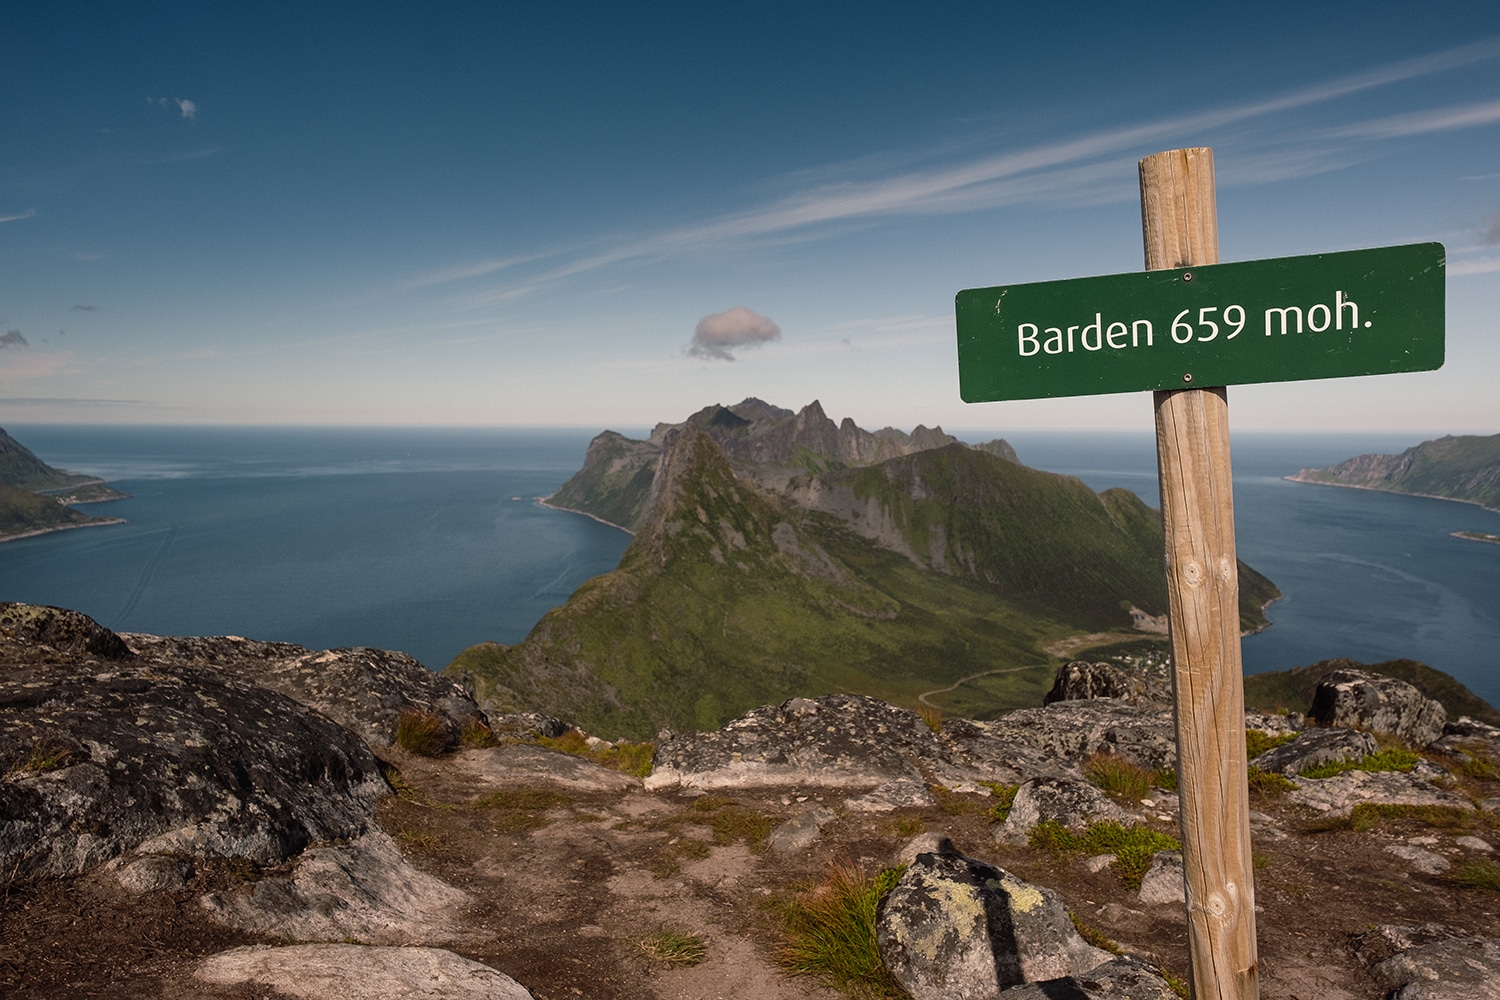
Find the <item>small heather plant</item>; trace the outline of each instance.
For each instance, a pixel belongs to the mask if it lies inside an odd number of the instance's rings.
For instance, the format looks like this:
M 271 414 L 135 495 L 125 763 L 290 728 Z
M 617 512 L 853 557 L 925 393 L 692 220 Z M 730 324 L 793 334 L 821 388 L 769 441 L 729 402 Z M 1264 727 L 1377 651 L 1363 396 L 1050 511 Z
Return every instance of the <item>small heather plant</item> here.
M 438 756 L 450 748 L 451 735 L 443 718 L 435 713 L 423 709 L 406 708 L 398 716 L 395 738 L 396 744 L 408 752 L 418 756 Z

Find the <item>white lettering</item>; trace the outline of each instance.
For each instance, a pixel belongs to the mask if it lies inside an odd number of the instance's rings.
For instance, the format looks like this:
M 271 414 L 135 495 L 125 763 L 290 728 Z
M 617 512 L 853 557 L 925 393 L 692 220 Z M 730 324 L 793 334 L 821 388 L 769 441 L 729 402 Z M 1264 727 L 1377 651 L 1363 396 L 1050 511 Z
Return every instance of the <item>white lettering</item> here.
M 1124 323 L 1116 321 L 1111 323 L 1108 327 L 1105 337 L 1110 347 L 1116 350 L 1122 349 L 1126 344 L 1116 342 L 1116 337 L 1123 338 L 1128 333 L 1128 329 Z
M 1040 345 L 1038 337 L 1038 328 L 1036 324 L 1023 323 L 1018 326 L 1018 348 L 1020 357 L 1027 357 L 1037 354 L 1040 350 Z M 1031 350 L 1027 349 L 1028 344 L 1032 345 Z M 1030 331 L 1029 337 L 1027 333 L 1028 327 Z
M 1294 332 L 1299 333 L 1303 332 L 1303 314 L 1301 308 L 1296 306 L 1290 306 L 1282 308 L 1272 307 L 1266 309 L 1264 314 L 1265 328 L 1265 335 L 1270 337 L 1272 329 L 1272 313 L 1279 313 L 1281 322 L 1281 334 L 1286 335 L 1288 324 L 1287 320 L 1288 314 L 1294 314 L 1296 322 Z
M 1351 329 L 1359 329 L 1359 314 L 1357 304 L 1344 298 L 1344 293 L 1340 289 L 1336 294 L 1335 304 L 1336 322 L 1336 329 L 1343 330 L 1343 314 L 1346 307 L 1351 313 Z
M 1063 353 L 1063 333 L 1061 329 L 1056 327 L 1049 327 L 1044 331 L 1050 335 L 1042 347 L 1047 354 L 1059 354 Z
M 1320 303 L 1309 308 L 1307 315 L 1307 321 L 1308 329 L 1313 332 L 1324 332 L 1333 324 L 1333 318 L 1330 308 L 1326 305 Z M 1315 317 L 1321 309 L 1322 315 L 1322 322 L 1320 326 Z
M 1131 328 L 1132 347 L 1139 346 L 1139 330 L 1142 325 L 1145 329 L 1147 347 L 1153 346 L 1153 329 L 1151 321 L 1147 319 L 1133 321 Z
M 1102 347 L 1102 314 L 1096 313 L 1095 322 L 1084 327 L 1081 336 L 1081 341 L 1084 348 L 1090 351 L 1099 351 Z M 1090 331 L 1093 331 L 1093 340 L 1090 344 Z
M 1067 352 L 1072 353 L 1074 349 L 1074 332 L 1080 328 L 1076 325 L 1068 327 L 1067 332 Z

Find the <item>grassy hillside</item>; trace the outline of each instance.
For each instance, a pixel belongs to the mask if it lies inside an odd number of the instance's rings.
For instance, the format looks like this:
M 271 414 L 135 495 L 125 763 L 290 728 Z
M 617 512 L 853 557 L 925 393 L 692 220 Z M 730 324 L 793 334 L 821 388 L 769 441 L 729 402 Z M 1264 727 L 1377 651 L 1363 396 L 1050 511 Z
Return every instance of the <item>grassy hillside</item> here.
M 444 672 L 472 685 L 486 706 L 545 710 L 607 735 L 649 736 L 661 728 L 713 729 L 748 708 L 794 696 L 850 690 L 913 706 L 919 694 L 952 687 L 931 700 L 977 718 L 1040 701 L 1056 665 L 1037 642 L 1100 626 L 1128 628 L 1130 603 L 1159 614 L 1163 606 L 1160 521 L 1124 490 L 1098 497 L 1077 481 L 1042 473 L 961 446 L 920 453 L 864 470 L 844 470 L 823 483 L 825 496 L 840 488 L 873 511 L 888 510 L 908 551 L 877 538 L 834 510 L 810 509 L 739 478 L 712 437 L 692 430 L 669 435 L 654 489 L 656 499 L 616 571 L 589 581 L 517 646 L 483 644 L 464 651 Z
M 92 477 L 69 473 L 55 469 L 43 462 L 32 452 L 0 428 L 0 483 L 35 491 L 63 489 L 70 486 L 98 481 Z
M 88 516 L 51 498 L 0 482 L 0 539 L 26 534 L 31 532 L 52 530 L 104 520 Z
M 1398 455 L 1367 454 L 1324 469 L 1304 469 L 1291 478 L 1298 481 L 1369 488 L 1386 491 L 1442 497 L 1472 502 L 1500 511 L 1500 434 L 1488 436 L 1447 436 L 1422 443 Z

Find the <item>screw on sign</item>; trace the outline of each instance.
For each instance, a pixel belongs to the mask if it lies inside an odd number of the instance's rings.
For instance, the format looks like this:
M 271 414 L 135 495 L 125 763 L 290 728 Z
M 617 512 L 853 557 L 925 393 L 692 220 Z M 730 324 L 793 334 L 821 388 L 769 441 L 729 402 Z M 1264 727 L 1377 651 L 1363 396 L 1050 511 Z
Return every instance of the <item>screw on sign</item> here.
M 1154 390 L 1178 751 L 1178 782 L 1193 997 L 1249 1000 L 1258 996 L 1253 874 L 1251 859 L 1227 394 L 1227 385 L 1437 369 L 1444 357 L 1445 251 L 1440 243 L 1428 243 L 1220 265 L 1212 150 L 1192 147 L 1155 154 L 1140 161 L 1145 272 L 968 290 L 956 295 L 960 393 L 969 402 Z

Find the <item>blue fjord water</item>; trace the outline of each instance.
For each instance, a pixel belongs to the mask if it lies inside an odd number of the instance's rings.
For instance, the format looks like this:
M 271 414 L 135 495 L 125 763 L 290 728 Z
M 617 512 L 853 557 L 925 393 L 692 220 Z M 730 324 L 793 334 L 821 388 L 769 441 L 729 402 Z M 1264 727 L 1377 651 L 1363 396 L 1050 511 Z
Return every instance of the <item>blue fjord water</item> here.
M 535 504 L 577 470 L 592 432 L 581 430 L 287 429 L 12 426 L 11 433 L 51 464 L 107 477 L 133 497 L 84 509 L 129 520 L 128 524 L 28 538 L 0 545 L 0 598 L 73 607 L 118 630 L 174 634 L 235 634 L 323 647 L 365 645 L 404 650 L 437 669 L 474 641 L 515 642 L 586 579 L 613 568 L 629 539 L 621 530 Z M 1244 640 L 1246 672 L 1281 669 L 1339 655 L 1371 662 L 1405 655 L 1445 669 L 1492 703 L 1500 703 L 1500 547 L 1449 537 L 1457 529 L 1500 534 L 1500 514 L 1453 502 L 1290 483 L 1282 476 L 1370 451 L 1398 451 L 1418 442 L 1409 435 L 1247 434 L 1233 441 L 1237 535 L 1240 557 L 1273 579 L 1287 596 L 1268 611 L 1274 627 Z M 1123 485 L 1157 506 L 1154 440 L 1149 432 L 1006 432 L 1027 464 L 1079 477 L 1096 490 Z

